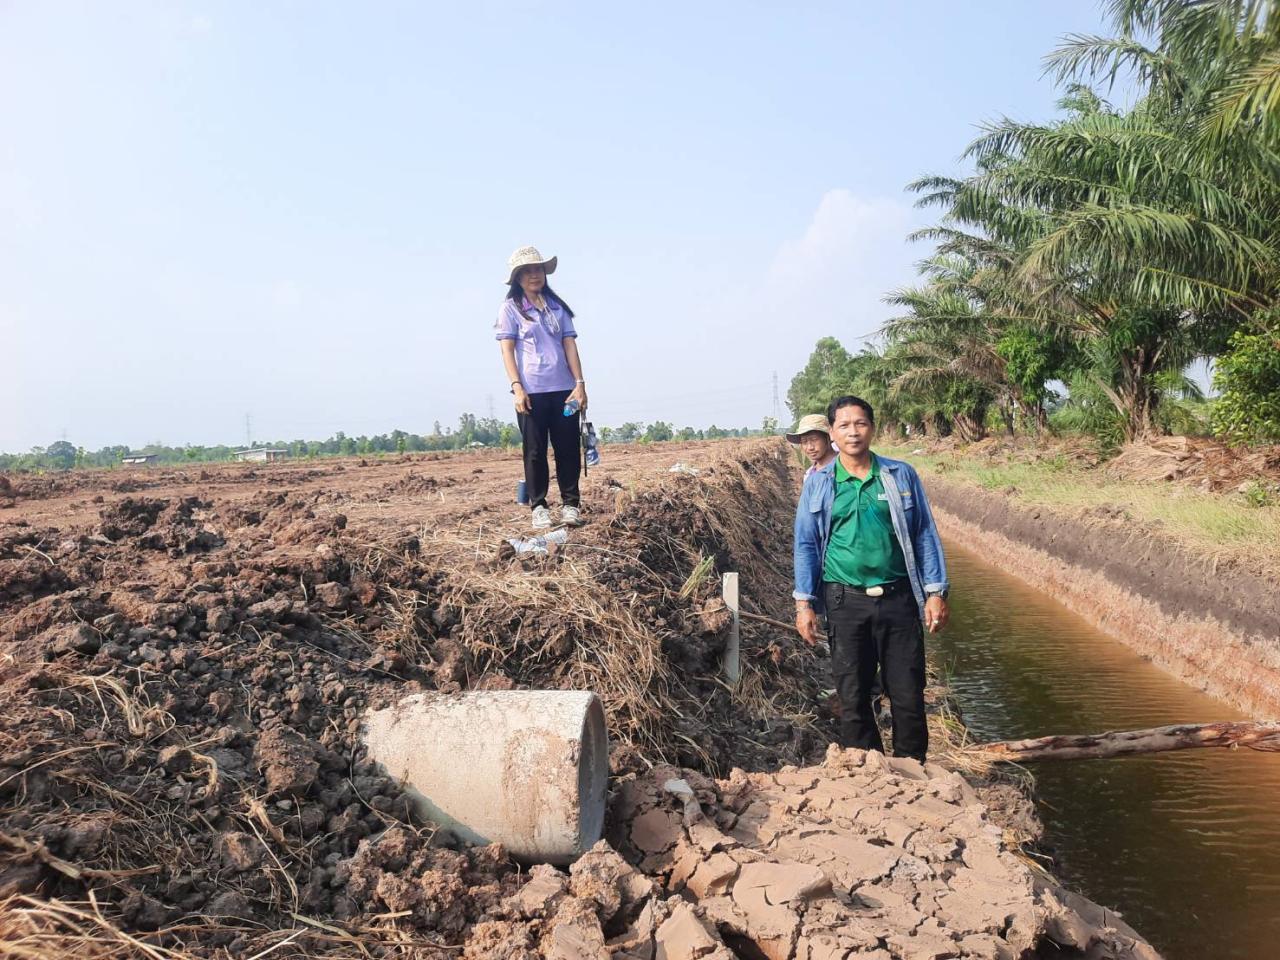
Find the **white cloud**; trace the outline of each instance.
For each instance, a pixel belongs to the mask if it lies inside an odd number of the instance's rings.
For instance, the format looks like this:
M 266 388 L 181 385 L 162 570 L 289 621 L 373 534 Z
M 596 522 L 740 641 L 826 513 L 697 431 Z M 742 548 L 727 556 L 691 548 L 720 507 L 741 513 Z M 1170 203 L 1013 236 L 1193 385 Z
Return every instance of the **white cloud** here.
M 907 243 L 907 236 L 918 224 L 919 216 L 907 202 L 883 198 L 864 198 L 842 188 L 829 190 L 821 199 L 802 236 L 782 243 L 767 271 L 767 300 L 771 310 L 785 310 L 801 330 L 825 330 L 838 336 L 851 348 L 854 340 L 872 333 L 889 312 L 880 299 L 892 289 L 914 281 L 914 263 L 924 252 Z

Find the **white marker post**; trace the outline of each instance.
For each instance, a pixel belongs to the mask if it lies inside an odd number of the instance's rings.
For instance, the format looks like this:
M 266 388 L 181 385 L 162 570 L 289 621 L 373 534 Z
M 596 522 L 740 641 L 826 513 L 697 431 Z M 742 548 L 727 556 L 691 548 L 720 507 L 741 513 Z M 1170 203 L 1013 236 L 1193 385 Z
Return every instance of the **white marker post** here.
M 731 614 L 730 636 L 723 657 L 723 669 L 731 685 L 736 685 L 740 677 L 740 618 L 739 595 L 739 576 L 737 572 L 729 572 L 722 575 L 722 596 L 727 608 Z

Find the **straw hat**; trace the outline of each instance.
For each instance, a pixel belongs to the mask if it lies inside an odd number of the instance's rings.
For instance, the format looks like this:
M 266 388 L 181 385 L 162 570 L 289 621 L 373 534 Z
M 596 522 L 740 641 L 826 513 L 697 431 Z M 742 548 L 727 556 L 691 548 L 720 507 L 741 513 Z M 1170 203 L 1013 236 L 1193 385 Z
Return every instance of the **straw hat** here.
M 798 444 L 804 434 L 815 431 L 824 433 L 829 436 L 831 431 L 830 423 L 823 414 L 811 414 L 803 417 L 799 420 L 795 432 L 784 434 L 789 443 Z
M 519 248 L 512 253 L 508 260 L 509 270 L 508 285 L 515 282 L 516 275 L 521 268 L 533 265 L 540 265 L 544 267 L 547 275 L 552 274 L 556 269 L 558 258 L 554 256 L 544 259 L 535 246 L 525 246 Z

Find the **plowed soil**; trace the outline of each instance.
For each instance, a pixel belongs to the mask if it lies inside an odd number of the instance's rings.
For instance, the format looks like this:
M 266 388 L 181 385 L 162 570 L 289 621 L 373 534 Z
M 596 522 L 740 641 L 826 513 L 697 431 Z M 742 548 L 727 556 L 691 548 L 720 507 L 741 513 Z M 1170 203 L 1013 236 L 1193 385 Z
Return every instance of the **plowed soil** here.
M 764 506 L 747 488 L 788 493 L 786 451 L 675 445 L 607 451 L 607 466 L 592 471 L 585 485 L 586 526 L 553 556 L 515 558 L 505 539 L 530 535 L 527 509 L 513 503 L 519 459 L 493 453 L 155 471 L 109 471 L 10 481 L 11 505 L 0 513 L 0 676 L 4 699 L 0 759 L 0 894 L 84 901 L 89 889 L 112 922 L 134 932 L 181 926 L 157 941 L 210 955 L 244 956 L 263 946 L 262 928 L 298 928 L 291 915 L 339 921 L 378 940 L 407 926 L 449 945 L 520 881 L 500 849 L 458 853 L 426 846 L 430 825 L 416 822 L 395 785 L 362 762 L 357 737 L 364 710 L 422 690 L 590 686 L 608 703 L 616 768 L 664 760 L 714 772 L 798 761 L 826 744 L 813 728 L 817 688 L 810 654 L 785 637 L 762 640 L 744 698 L 734 702 L 719 675 L 727 618 L 716 601 L 718 573 L 688 581 L 704 556 L 719 569 L 753 569 L 787 542 L 788 531 L 759 522 L 725 534 L 725 524 Z M 403 915 L 401 908 L 424 895 L 368 897 L 356 852 L 363 840 L 394 826 L 406 829 L 403 855 L 459 893 Z M 717 519 L 701 507 L 727 491 L 741 506 Z M 343 940 L 322 927 L 303 928 L 312 951 Z M 735 536 L 753 556 L 734 564 L 729 541 Z M 667 473 L 677 460 L 695 466 L 700 475 Z M 786 606 L 786 592 L 763 599 Z

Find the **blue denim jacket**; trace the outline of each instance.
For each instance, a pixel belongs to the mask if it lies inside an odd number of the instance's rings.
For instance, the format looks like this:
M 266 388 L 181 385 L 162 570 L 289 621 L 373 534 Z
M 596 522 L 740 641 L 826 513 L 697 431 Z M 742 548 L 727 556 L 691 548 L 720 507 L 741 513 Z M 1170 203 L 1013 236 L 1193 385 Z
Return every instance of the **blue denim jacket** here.
M 916 471 L 907 463 L 879 456 L 882 483 L 887 495 L 894 532 L 903 550 L 911 586 L 922 618 L 927 593 L 949 589 L 942 547 L 924 490 Z M 794 536 L 795 599 L 811 601 L 815 611 L 823 612 L 822 579 L 829 538 L 835 485 L 833 462 L 810 475 L 805 481 L 797 508 Z

